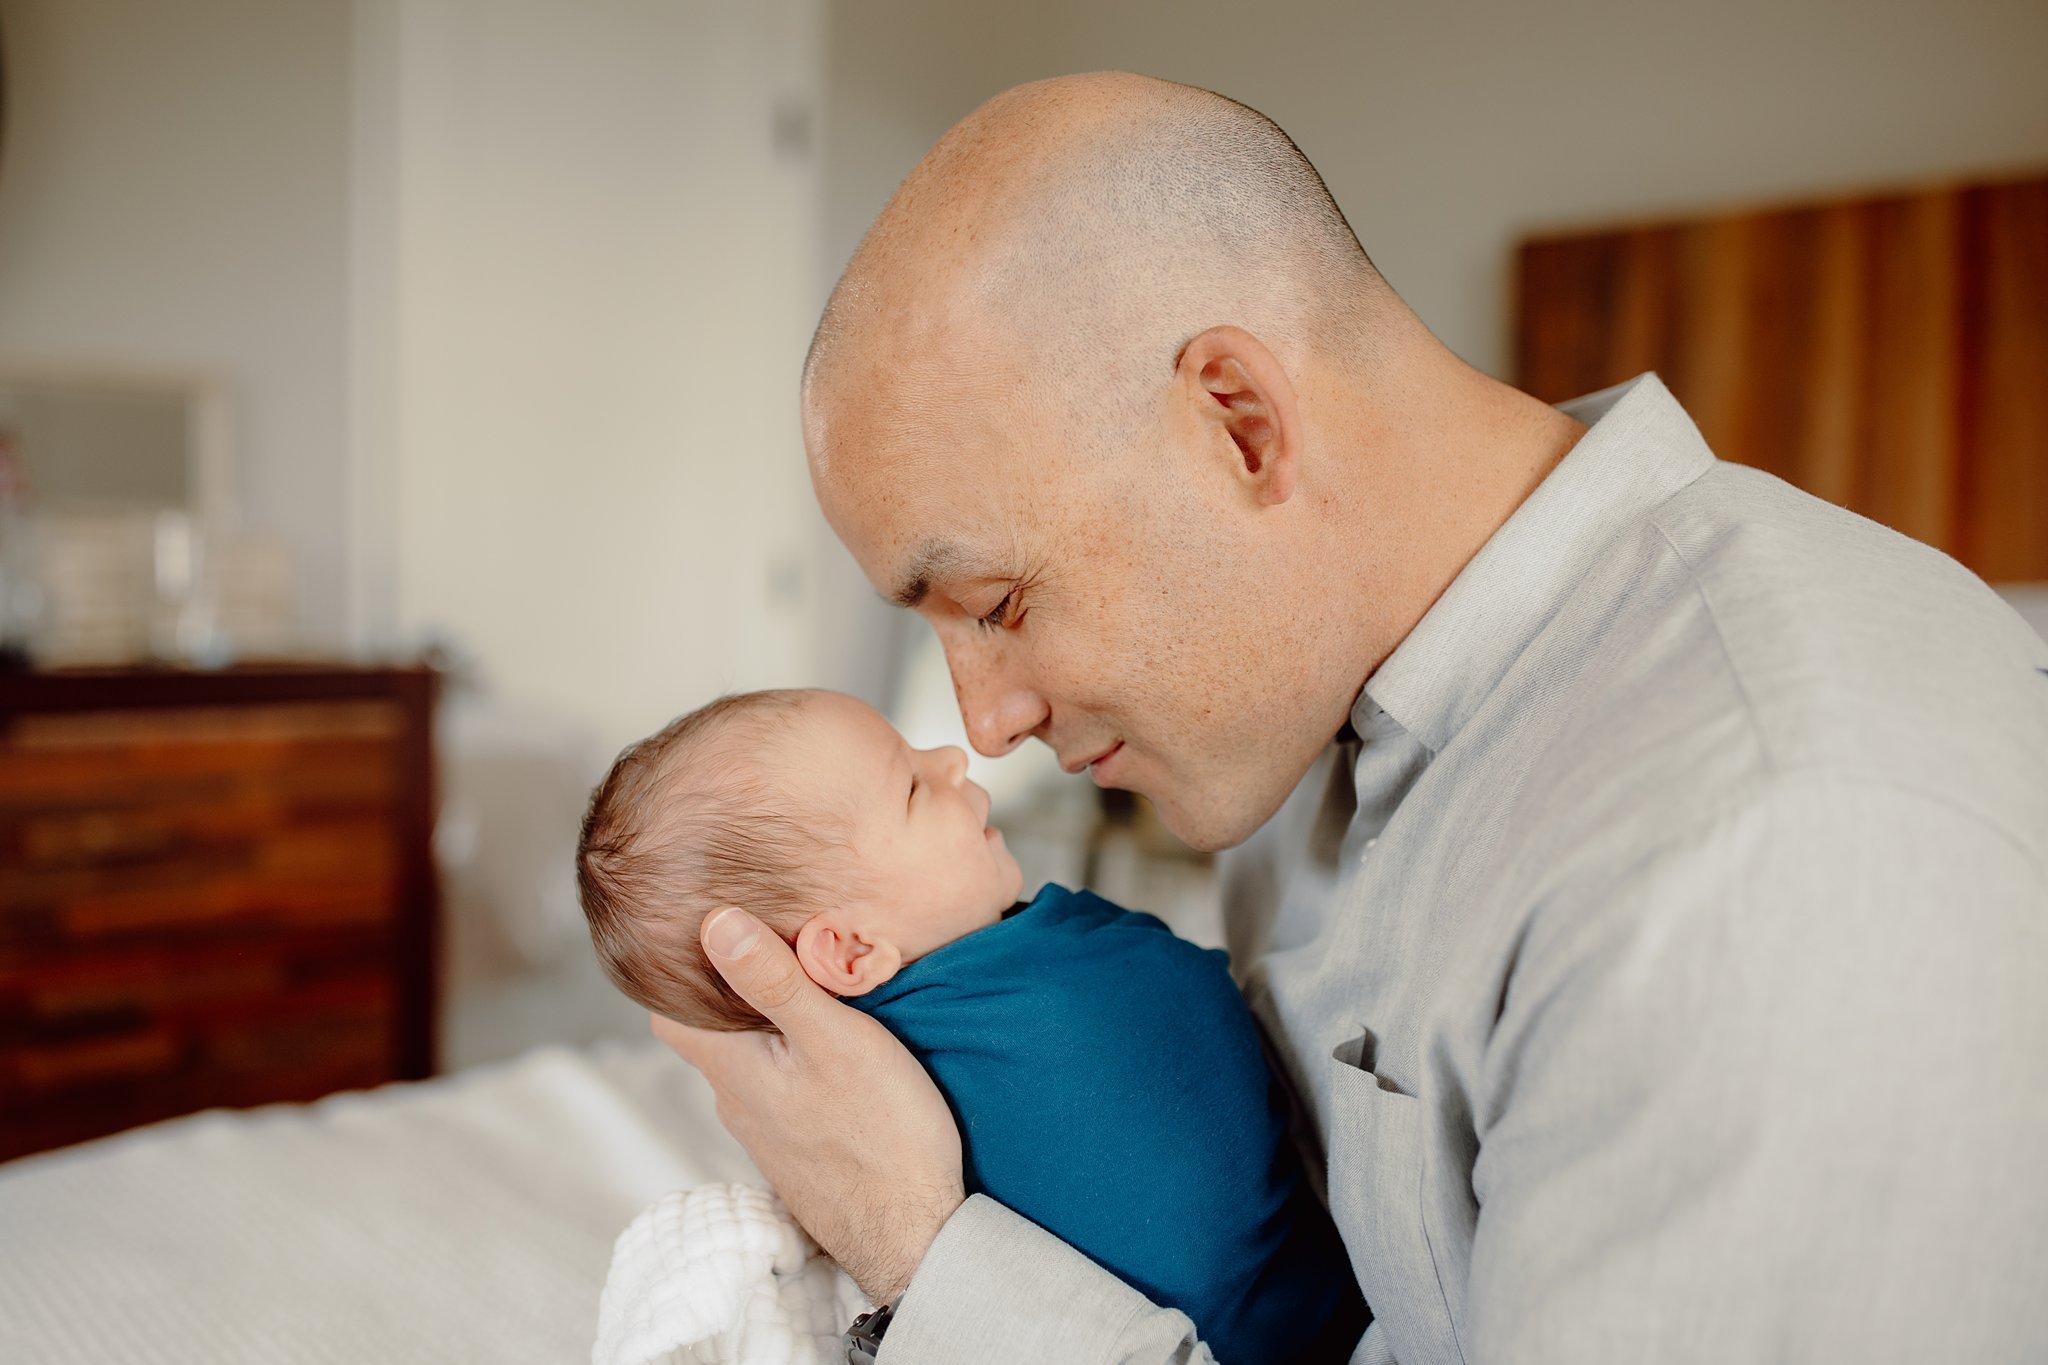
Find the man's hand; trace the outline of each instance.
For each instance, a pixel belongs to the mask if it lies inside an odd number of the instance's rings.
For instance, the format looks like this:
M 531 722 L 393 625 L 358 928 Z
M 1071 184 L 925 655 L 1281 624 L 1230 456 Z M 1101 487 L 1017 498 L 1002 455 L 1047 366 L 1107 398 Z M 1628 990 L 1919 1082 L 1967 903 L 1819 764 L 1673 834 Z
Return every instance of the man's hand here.
M 729 906 L 706 918 L 700 933 L 707 955 L 733 989 L 782 1032 L 725 1033 L 686 1027 L 652 1015 L 652 1032 L 710 1080 L 721 1121 L 746 1149 L 798 1221 L 876 1303 L 900 1295 L 942 1226 L 964 1199 L 961 1146 L 954 1118 L 926 1071 L 879 1022 L 839 1002 L 809 979 L 787 946 L 742 910 Z

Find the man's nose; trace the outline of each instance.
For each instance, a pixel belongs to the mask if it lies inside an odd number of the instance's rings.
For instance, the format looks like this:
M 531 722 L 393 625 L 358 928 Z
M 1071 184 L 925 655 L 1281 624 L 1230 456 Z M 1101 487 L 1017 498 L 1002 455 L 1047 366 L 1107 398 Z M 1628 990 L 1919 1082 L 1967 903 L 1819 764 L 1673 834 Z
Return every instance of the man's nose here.
M 974 749 L 987 756 L 999 757 L 1013 750 L 1044 724 L 1050 711 L 1044 699 L 1031 689 L 999 674 L 980 662 L 948 650 L 948 660 L 965 729 Z

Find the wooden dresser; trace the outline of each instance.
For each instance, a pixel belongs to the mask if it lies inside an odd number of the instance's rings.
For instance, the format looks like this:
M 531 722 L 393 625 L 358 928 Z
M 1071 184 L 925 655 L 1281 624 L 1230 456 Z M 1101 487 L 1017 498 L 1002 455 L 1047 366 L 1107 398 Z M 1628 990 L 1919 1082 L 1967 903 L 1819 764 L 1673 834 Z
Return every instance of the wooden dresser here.
M 0 1160 L 203 1108 L 298 1100 L 433 1072 L 436 888 L 429 843 L 434 805 L 431 723 L 436 677 L 430 670 L 307 667 L 192 672 L 98 671 L 0 676 Z

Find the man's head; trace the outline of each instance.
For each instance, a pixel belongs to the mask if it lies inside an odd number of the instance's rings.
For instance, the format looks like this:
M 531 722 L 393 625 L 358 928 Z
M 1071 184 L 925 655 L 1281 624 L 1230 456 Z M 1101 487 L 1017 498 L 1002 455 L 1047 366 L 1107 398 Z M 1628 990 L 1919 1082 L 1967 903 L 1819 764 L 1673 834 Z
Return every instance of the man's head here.
M 814 486 L 826 516 L 878 589 L 924 616 L 943 641 L 971 740 L 993 755 L 1035 736 L 1104 783 L 1144 792 L 1182 839 L 1208 849 L 1238 843 L 1273 812 L 1343 721 L 1367 675 L 1412 623 L 1421 574 L 1392 535 L 1425 444 L 1402 420 L 1399 396 L 1448 358 L 1374 270 L 1312 167 L 1276 125 L 1216 94 L 1132 76 L 1099 74 L 1020 87 L 984 105 L 935 146 L 877 220 L 831 300 L 804 373 L 805 432 Z
M 698 937 L 702 921 L 724 905 L 740 905 L 792 945 L 805 970 L 819 985 L 841 996 L 862 994 L 889 979 L 900 966 L 999 918 L 1020 891 L 1021 872 L 988 820 L 988 794 L 965 778 L 965 756 L 957 749 L 913 750 L 879 713 L 852 698 L 822 691 L 772 691 L 728 696 L 692 712 L 625 750 L 593 793 L 579 841 L 577 868 L 580 897 L 601 966 L 629 999 L 681 1023 L 730 1031 L 767 1027 L 704 957 Z

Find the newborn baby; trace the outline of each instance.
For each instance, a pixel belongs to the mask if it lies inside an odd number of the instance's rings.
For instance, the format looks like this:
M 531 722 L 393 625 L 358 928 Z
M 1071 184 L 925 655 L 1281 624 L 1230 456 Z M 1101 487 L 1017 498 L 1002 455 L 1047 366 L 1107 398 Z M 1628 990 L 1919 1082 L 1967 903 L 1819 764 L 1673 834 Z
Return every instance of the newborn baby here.
M 958 748 L 915 750 L 872 708 L 835 692 L 777 691 L 723 697 L 625 750 L 593 795 L 578 853 L 579 890 L 599 958 L 611 980 L 635 1002 L 684 1024 L 730 1031 L 771 1027 L 727 986 L 699 948 L 699 922 L 722 905 L 740 904 L 784 938 L 812 980 L 886 1025 L 930 1072 L 960 1126 L 966 1192 L 987 1194 L 1085 1253 L 1158 1302 L 1185 1311 L 1222 1364 L 1345 1360 L 1369 1320 L 1332 1222 L 1308 1187 L 1288 1130 L 1288 1096 L 1266 1066 L 1254 1021 L 1228 973 L 1226 955 L 1178 939 L 1158 919 L 1053 885 L 1020 906 L 1021 875 Z

